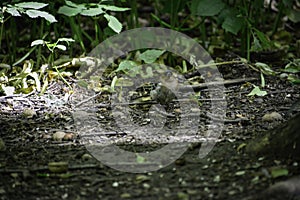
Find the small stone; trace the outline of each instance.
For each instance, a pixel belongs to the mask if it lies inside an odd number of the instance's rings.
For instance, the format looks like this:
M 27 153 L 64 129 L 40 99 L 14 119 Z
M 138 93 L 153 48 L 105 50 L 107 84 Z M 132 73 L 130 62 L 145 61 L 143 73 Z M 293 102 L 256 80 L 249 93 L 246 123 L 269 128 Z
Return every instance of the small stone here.
M 75 135 L 72 133 L 65 133 L 65 136 L 64 134 L 63 140 L 68 141 L 70 141 L 74 139 Z
M 61 140 L 65 137 L 66 133 L 62 131 L 57 131 L 57 132 L 53 134 L 52 138 L 54 139 L 52 140 L 59 141 L 63 141 Z
M 277 112 L 273 112 L 271 113 L 266 114 L 262 117 L 262 121 L 267 122 L 279 121 L 283 120 L 282 116 Z

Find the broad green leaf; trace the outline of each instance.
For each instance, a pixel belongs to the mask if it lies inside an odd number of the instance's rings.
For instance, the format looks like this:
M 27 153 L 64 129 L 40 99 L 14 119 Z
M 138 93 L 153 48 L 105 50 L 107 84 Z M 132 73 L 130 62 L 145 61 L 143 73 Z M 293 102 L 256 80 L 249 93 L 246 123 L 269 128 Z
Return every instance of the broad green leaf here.
M 99 7 L 97 8 L 92 8 L 84 9 L 80 14 L 84 16 L 96 16 L 104 13 L 104 11 Z
M 100 7 L 106 10 L 113 11 L 126 11 L 131 9 L 129 8 L 124 8 L 118 7 L 111 5 L 99 5 Z
M 15 6 L 28 9 L 28 8 L 33 9 L 40 9 L 47 6 L 48 4 L 36 2 L 24 2 L 16 4 L 15 5 Z
M 67 6 L 63 5 L 65 6 L 61 6 L 58 11 L 59 14 L 63 14 L 70 17 L 78 15 L 80 12 L 81 14 L 82 9 L 77 7 L 72 8 L 72 7 Z
M 253 95 L 259 96 L 263 96 L 267 95 L 267 92 L 265 91 L 260 90 L 260 88 L 259 87 L 254 85 L 254 89 L 246 96 L 255 96 Z
M 29 17 L 34 18 L 41 17 L 50 22 L 51 23 L 57 22 L 57 21 L 54 16 L 46 12 L 37 10 L 29 9 L 31 10 L 26 10 L 26 13 Z
M 225 4 L 221 1 L 223 0 L 192 0 L 191 4 L 191 8 L 192 14 L 202 16 L 214 16 L 218 14 L 225 6 Z
M 122 25 L 118 20 L 117 18 L 111 15 L 106 14 L 103 16 L 107 19 L 108 23 L 108 26 L 117 33 L 120 33 L 122 29 Z
M 237 34 L 242 28 L 244 23 L 243 19 L 236 16 L 228 15 L 230 16 L 227 16 L 222 24 L 222 28 L 226 31 L 230 32 L 236 35 L 237 35 Z
M 166 51 L 162 50 L 159 50 L 151 49 L 153 50 L 148 50 L 143 53 L 139 55 L 139 59 L 143 60 L 144 62 L 148 64 L 153 63 Z
M 21 16 L 21 15 L 18 10 L 14 7 L 8 7 L 6 10 L 6 12 L 12 15 L 13 16 Z
M 117 68 L 116 72 L 121 71 L 125 71 L 123 72 L 131 70 L 132 68 L 137 67 L 137 63 L 133 61 L 125 60 L 123 61 L 121 61 L 118 68 Z
M 45 43 L 45 41 L 40 39 L 36 40 L 31 43 L 31 48 L 33 46 L 40 45 L 44 45 Z

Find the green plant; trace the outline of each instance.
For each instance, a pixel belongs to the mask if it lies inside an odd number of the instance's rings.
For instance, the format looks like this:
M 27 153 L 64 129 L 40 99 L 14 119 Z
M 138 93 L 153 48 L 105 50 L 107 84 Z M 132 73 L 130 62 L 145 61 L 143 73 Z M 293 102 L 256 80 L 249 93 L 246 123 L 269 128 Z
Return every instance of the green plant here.
M 83 40 L 83 35 L 87 37 L 91 42 L 98 44 L 100 39 L 104 39 L 105 31 L 108 35 L 109 30 L 101 28 L 98 22 L 100 16 L 102 16 L 106 19 L 108 23 L 108 27 L 112 29 L 116 33 L 120 33 L 122 29 L 122 25 L 116 17 L 108 13 L 109 11 L 116 12 L 121 12 L 129 10 L 129 8 L 124 8 L 118 7 L 113 5 L 103 4 L 104 1 L 100 1 L 100 3 L 88 3 L 78 4 L 65 0 L 66 5 L 59 8 L 58 13 L 68 16 L 70 21 L 70 24 L 76 39 L 80 42 L 81 47 L 85 52 L 85 46 Z M 76 23 L 74 17 L 78 15 L 88 17 L 92 17 L 94 22 L 95 32 L 95 40 L 80 27 L 80 23 Z
M 34 46 L 41 45 L 46 46 L 49 51 L 50 51 L 50 55 L 48 59 L 48 64 L 50 68 L 53 67 L 56 71 L 61 79 L 67 84 L 70 89 L 72 89 L 72 88 L 69 84 L 64 78 L 59 71 L 55 65 L 54 67 L 54 53 L 56 49 L 63 50 L 61 51 L 66 51 L 67 47 L 64 45 L 59 43 L 64 42 L 66 42 L 68 46 L 70 42 L 74 42 L 76 41 L 70 38 L 59 38 L 56 42 L 52 43 L 48 41 L 45 41 L 41 39 L 33 41 L 31 44 L 32 48 Z
M 47 12 L 39 10 L 47 6 L 49 4 L 44 3 L 34 2 L 24 2 L 22 3 L 18 3 L 13 5 L 9 4 L 5 6 L 1 7 L 0 16 L 0 21 L 1 25 L 0 32 L 0 50 L 2 47 L 2 42 L 4 38 L 6 38 L 7 47 L 9 50 L 8 55 L 12 56 L 11 57 L 11 61 L 14 61 L 16 57 L 16 50 L 18 49 L 17 44 L 19 37 L 17 28 L 16 23 L 15 21 L 11 21 L 9 31 L 7 31 L 6 36 L 7 37 L 4 37 L 4 23 L 6 23 L 10 18 L 15 17 L 22 17 L 22 15 L 26 15 L 32 19 L 34 19 L 40 17 L 51 23 L 57 22 L 57 21 L 54 16 Z M 44 27 L 43 22 L 40 27 L 42 31 Z M 34 50 L 33 48 L 27 56 Z M 9 17 L 4 15 L 9 14 Z M 23 60 L 25 59 L 24 57 Z
M 225 31 L 230 33 L 234 35 L 240 35 L 241 41 L 241 49 L 242 55 L 247 57 L 248 60 L 250 60 L 250 51 L 252 50 L 259 51 L 269 49 L 272 45 L 266 34 L 265 34 L 257 28 L 257 17 L 261 17 L 260 20 L 264 20 L 263 16 L 264 12 L 263 1 L 255 1 L 255 3 L 250 2 L 245 0 L 241 1 L 236 1 L 234 5 L 232 5 L 221 0 L 209 1 L 211 0 L 192 0 L 190 8 L 193 15 L 196 15 L 214 20 L 215 19 L 221 26 Z
M 37 72 L 33 71 L 33 66 L 34 62 L 32 61 L 27 61 L 29 60 L 25 61 L 22 68 L 18 67 L 14 67 L 12 70 L 11 74 L 13 74 L 13 76 L 8 76 L 6 72 L 2 70 L 1 69 L 0 76 L 0 91 L 4 93 L 6 95 L 12 95 L 15 93 L 29 93 L 33 91 L 35 89 L 38 91 L 42 90 L 41 89 L 41 85 L 38 74 Z

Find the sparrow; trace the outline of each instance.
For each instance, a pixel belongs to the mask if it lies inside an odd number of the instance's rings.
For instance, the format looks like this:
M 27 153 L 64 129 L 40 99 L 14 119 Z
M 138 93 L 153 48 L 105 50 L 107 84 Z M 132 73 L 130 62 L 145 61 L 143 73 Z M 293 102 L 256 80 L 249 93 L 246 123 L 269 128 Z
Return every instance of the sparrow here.
M 167 105 L 171 102 L 176 98 L 176 95 L 173 93 L 177 91 L 178 87 L 178 79 L 173 75 L 172 71 L 168 70 L 161 76 L 160 81 L 155 88 L 155 89 L 150 91 L 150 96 L 152 100 L 154 100 L 163 105 Z

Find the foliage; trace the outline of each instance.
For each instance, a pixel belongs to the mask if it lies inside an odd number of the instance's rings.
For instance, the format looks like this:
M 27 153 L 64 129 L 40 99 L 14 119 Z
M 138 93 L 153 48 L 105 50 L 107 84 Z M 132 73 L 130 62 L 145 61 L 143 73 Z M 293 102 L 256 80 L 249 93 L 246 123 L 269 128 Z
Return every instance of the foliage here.
M 264 82 L 264 75 L 272 75 L 287 74 L 287 80 L 298 83 L 299 66 L 297 50 L 300 44 L 288 30 L 284 29 L 284 23 L 300 23 L 300 17 L 294 0 L 272 1 L 268 2 L 259 0 L 237 0 L 233 1 L 223 0 L 169 0 L 141 2 L 134 0 L 110 1 L 103 0 L 97 2 L 90 0 L 65 1 L 59 0 L 44 3 L 44 0 L 37 2 L 31 2 L 9 1 L 3 2 L 0 8 L 0 54 L 1 58 L 0 69 L 0 75 L 2 91 L 9 91 L 6 87 L 15 87 L 15 92 L 20 92 L 19 87 L 23 87 L 22 84 L 16 87 L 14 81 L 19 79 L 10 79 L 14 76 L 21 78 L 24 83 L 24 78 L 33 82 L 38 82 L 31 74 L 36 71 L 41 82 L 42 73 L 46 71 L 41 70 L 43 62 L 48 62 L 49 66 L 54 66 L 54 60 L 64 56 L 73 57 L 83 55 L 108 37 L 120 33 L 124 28 L 134 28 L 142 26 L 141 19 L 146 19 L 148 26 L 162 26 L 190 34 L 212 53 L 217 49 L 231 50 L 250 61 L 253 52 L 266 52 L 278 49 L 292 52 L 289 56 L 289 62 L 286 66 L 282 65 L 283 70 L 279 73 L 274 70 L 270 64 L 257 60 L 251 67 L 261 73 L 262 86 Z M 172 61 L 169 54 L 159 50 L 149 50 L 142 53 L 138 51 L 131 58 L 119 62 L 113 70 L 114 74 L 123 73 L 133 76 L 138 74 L 145 77 L 150 76 L 153 72 L 150 66 L 145 70 L 140 70 L 140 65 L 157 63 L 164 64 L 168 63 L 180 72 L 186 72 L 190 69 L 186 62 L 176 58 Z M 150 12 L 138 11 L 145 5 L 154 9 Z M 60 42 L 75 42 L 66 52 L 66 47 Z M 26 64 L 26 70 L 18 66 L 28 62 L 31 63 L 29 72 Z M 55 53 L 58 49 L 62 50 L 59 54 Z M 115 84 L 120 80 L 115 77 Z M 42 44 L 48 48 L 42 48 Z M 47 41 L 57 41 L 52 43 Z M 46 50 L 50 50 L 50 55 Z

